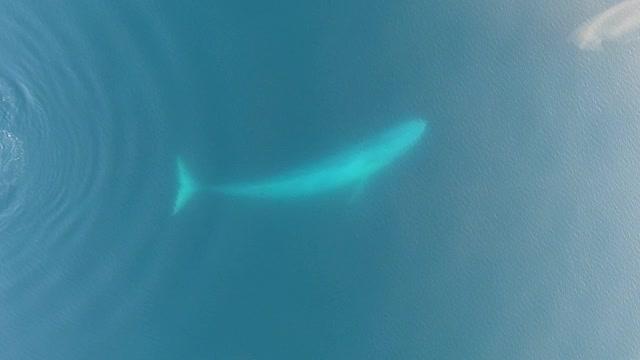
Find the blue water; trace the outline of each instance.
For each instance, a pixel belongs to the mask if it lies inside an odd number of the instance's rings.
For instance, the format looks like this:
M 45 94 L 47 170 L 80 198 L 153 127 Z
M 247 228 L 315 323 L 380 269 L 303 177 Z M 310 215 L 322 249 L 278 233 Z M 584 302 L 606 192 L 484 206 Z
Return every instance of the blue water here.
M 614 2 L 590 1 L 362 1 L 70 1 L 0 0 L 0 359 L 632 359 L 640 353 L 639 329 L 640 179 L 638 43 L 619 44 L 597 54 L 579 51 L 566 40 L 576 26 Z M 177 189 L 175 159 L 179 155 L 208 183 L 225 183 L 268 176 L 314 161 L 413 117 L 429 119 L 431 136 L 367 182 L 362 189 L 345 189 L 311 198 L 284 202 L 216 196 L 197 196 L 179 215 L 171 216 Z

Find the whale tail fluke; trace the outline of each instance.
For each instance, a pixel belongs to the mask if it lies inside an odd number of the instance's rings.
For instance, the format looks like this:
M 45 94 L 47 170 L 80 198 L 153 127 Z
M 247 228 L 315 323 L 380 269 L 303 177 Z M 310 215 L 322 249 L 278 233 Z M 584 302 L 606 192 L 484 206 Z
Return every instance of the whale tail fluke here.
M 184 162 L 181 158 L 177 158 L 177 167 L 178 189 L 174 205 L 173 214 L 177 214 L 199 190 L 199 187 L 196 181 L 189 172 Z

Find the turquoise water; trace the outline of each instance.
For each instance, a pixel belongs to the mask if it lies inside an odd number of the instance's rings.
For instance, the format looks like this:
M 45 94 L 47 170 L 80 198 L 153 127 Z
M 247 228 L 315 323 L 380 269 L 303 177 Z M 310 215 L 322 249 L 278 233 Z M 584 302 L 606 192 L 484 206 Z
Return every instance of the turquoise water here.
M 640 353 L 638 299 L 640 212 L 638 125 L 638 42 L 619 43 L 599 52 L 580 51 L 566 38 L 580 24 L 612 4 L 598 1 L 527 2 L 519 0 L 435 2 L 360 0 L 315 2 L 203 1 L 0 1 L 0 255 L 0 359 L 633 359 Z M 178 185 L 175 173 L 178 155 L 208 184 L 226 184 L 281 174 L 376 136 L 410 118 L 428 119 L 431 134 L 361 185 L 288 201 L 196 195 L 176 216 L 172 215 Z

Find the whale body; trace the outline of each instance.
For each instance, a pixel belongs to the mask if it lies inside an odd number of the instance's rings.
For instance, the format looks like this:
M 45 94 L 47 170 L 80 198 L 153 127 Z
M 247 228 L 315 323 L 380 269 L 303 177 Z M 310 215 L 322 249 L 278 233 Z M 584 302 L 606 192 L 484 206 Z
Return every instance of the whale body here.
M 297 169 L 261 180 L 218 185 L 202 185 L 191 175 L 182 159 L 178 158 L 177 163 L 178 189 L 174 205 L 173 214 L 178 213 L 196 193 L 216 193 L 231 196 L 280 199 L 305 197 L 364 182 L 372 175 L 391 163 L 418 143 L 423 136 L 429 131 L 428 123 L 421 119 L 414 119 L 402 123 L 370 139 L 351 147 L 346 150 L 315 164 Z

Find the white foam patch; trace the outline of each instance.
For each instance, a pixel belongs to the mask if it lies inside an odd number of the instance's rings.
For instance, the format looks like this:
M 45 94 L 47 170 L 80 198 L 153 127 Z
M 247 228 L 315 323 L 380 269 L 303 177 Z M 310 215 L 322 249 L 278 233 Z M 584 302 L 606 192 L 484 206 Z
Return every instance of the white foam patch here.
M 640 39 L 638 32 L 640 29 L 640 0 L 627 0 L 611 7 L 584 23 L 575 31 L 571 34 L 570 39 L 577 47 L 583 50 L 601 50 L 603 42 L 627 41 Z

